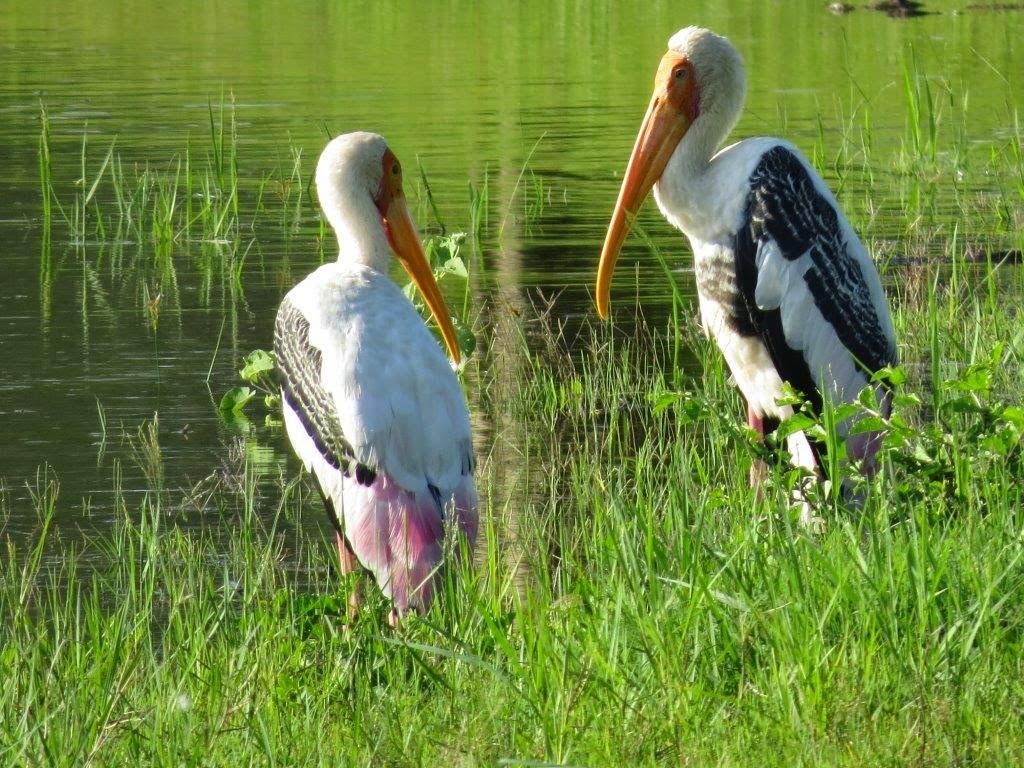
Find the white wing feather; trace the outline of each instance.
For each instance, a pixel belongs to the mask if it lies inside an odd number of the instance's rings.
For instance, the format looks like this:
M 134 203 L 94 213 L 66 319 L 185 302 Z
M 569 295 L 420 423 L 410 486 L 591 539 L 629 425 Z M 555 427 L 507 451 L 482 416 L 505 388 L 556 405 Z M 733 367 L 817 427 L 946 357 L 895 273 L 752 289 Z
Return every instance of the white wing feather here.
M 360 463 L 387 472 L 402 488 L 417 493 L 425 490 L 428 483 L 446 493 L 457 487 L 471 457 L 470 426 L 463 393 L 444 353 L 415 310 L 389 277 L 359 265 L 326 264 L 290 292 L 289 298 L 310 322 L 309 340 L 322 354 L 321 384 L 332 396 L 342 431 Z

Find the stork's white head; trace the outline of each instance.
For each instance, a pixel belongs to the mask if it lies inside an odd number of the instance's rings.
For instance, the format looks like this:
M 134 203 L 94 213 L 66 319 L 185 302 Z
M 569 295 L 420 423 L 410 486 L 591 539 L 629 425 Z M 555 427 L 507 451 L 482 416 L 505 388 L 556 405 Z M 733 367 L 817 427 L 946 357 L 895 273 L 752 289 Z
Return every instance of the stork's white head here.
M 366 132 L 356 132 L 335 137 L 323 150 L 318 162 L 315 177 L 317 191 L 325 216 L 336 233 L 340 246 L 339 261 L 353 261 L 386 273 L 392 250 L 419 289 L 441 331 L 452 358 L 458 363 L 460 355 L 456 334 L 442 296 L 438 288 L 407 206 L 402 184 L 402 168 L 397 158 L 380 135 Z
M 664 172 L 669 162 L 686 139 L 687 156 L 705 162 L 733 127 L 740 116 L 746 85 L 745 71 L 740 55 L 727 39 L 700 27 L 685 27 L 670 38 L 669 49 L 662 58 L 655 76 L 654 92 L 631 155 L 605 240 L 599 265 L 596 295 L 598 312 L 603 317 L 607 316 L 612 274 L 620 250 L 628 232 L 629 218 L 634 215 Z
M 317 166 L 315 179 L 318 196 L 325 215 L 338 237 L 340 249 L 339 259 L 363 261 L 377 268 L 385 268 L 390 252 L 381 220 L 381 210 L 378 201 L 381 197 L 387 154 L 395 167 L 401 169 L 381 135 L 365 132 L 356 132 L 339 136 L 330 141 L 321 153 Z
M 670 38 L 668 44 L 669 50 L 663 58 L 662 69 L 667 61 L 671 64 L 687 62 L 692 71 L 697 97 L 697 107 L 691 123 L 700 117 L 702 122 L 714 124 L 720 133 L 716 145 L 731 131 L 741 114 L 746 88 L 746 74 L 741 56 L 729 40 L 706 29 L 690 26 L 680 30 Z

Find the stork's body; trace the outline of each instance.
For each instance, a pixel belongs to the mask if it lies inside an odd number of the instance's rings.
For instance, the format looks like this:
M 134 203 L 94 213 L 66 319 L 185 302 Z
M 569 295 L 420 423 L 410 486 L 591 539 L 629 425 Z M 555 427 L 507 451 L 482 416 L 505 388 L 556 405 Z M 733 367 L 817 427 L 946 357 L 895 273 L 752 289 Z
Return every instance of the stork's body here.
M 655 80 L 655 93 L 632 155 L 602 253 L 597 292 L 599 313 L 606 314 L 612 270 L 628 228 L 628 220 L 652 188 L 662 214 L 691 241 L 702 324 L 719 346 L 748 405 L 748 422 L 759 431 L 792 413 L 789 406 L 778 405 L 787 382 L 820 410 L 824 402 L 851 402 L 879 368 L 896 363 L 895 335 L 877 270 L 822 179 L 792 145 L 775 138 L 746 139 L 713 154 L 739 117 L 745 89 L 745 75 L 739 55 L 727 40 L 700 28 L 683 29 L 672 38 Z M 847 440 L 848 455 L 872 472 L 877 435 L 858 435 Z M 817 452 L 799 432 L 788 441 L 794 463 L 813 469 Z M 838 425 L 843 439 L 851 424 Z M 887 404 L 888 394 L 880 388 L 879 397 Z
M 319 159 L 316 186 L 327 217 L 337 233 L 341 250 L 338 261 L 321 266 L 286 295 L 277 314 L 274 345 L 281 383 L 285 426 L 293 449 L 314 477 L 336 530 L 343 572 L 358 563 L 372 572 L 382 590 L 394 603 L 393 619 L 414 607 L 429 605 L 435 573 L 441 563 L 445 531 L 453 526 L 473 544 L 477 523 L 470 424 L 462 390 L 445 355 L 409 301 L 386 273 L 392 246 L 422 290 L 454 356 L 459 356 L 452 327 L 405 207 L 398 164 L 380 137 L 370 134 L 350 134 L 333 140 Z

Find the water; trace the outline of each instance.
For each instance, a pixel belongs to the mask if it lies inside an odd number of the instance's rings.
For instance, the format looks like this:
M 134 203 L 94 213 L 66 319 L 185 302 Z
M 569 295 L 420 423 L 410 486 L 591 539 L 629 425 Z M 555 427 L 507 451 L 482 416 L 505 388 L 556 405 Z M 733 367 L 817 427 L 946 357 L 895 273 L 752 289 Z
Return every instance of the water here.
M 981 158 L 1012 136 L 1012 94 L 1021 94 L 1023 12 L 953 12 L 960 4 L 926 3 L 940 13 L 902 22 L 865 10 L 836 18 L 818 2 L 646 4 L 424 2 L 397 10 L 375 3 L 183 3 L 151 6 L 87 1 L 73 4 L 10 2 L 2 4 L 0 91 L 0 233 L 4 274 L 0 282 L 0 472 L 9 514 L 5 530 L 19 539 L 35 525 L 27 502 L 41 467 L 60 480 L 62 530 L 103 527 L 113 514 L 113 473 L 122 472 L 129 498 L 151 487 L 138 456 L 139 427 L 158 413 L 165 488 L 189 488 L 249 452 L 271 486 L 296 471 L 279 430 L 255 430 L 245 439 L 217 416 L 216 405 L 251 348 L 269 348 L 274 311 L 283 293 L 320 262 L 318 217 L 307 196 L 293 218 L 251 220 L 256 196 L 299 198 L 327 135 L 360 128 L 382 132 L 408 168 L 424 168 L 444 224 L 456 230 L 469 228 L 469 186 L 489 188 L 490 214 L 471 287 L 482 328 L 528 321 L 535 292 L 554 297 L 571 333 L 592 316 L 591 292 L 601 239 L 668 35 L 686 23 L 703 23 L 731 37 L 748 60 L 749 103 L 735 136 L 780 133 L 821 159 L 852 220 L 897 254 L 906 223 L 891 216 L 903 202 L 875 194 L 871 176 L 832 165 L 847 136 L 861 137 L 867 123 L 876 156 L 887 157 L 908 137 L 904 71 L 911 61 L 929 75 L 942 120 L 969 126 L 972 156 Z M 82 138 L 88 136 L 86 171 L 94 175 L 111 143 L 127 168 L 173 169 L 188 150 L 200 164 L 211 154 L 210 117 L 224 106 L 236 121 L 243 228 L 225 244 L 182 239 L 162 249 L 147 241 L 88 238 L 78 245 L 59 221 L 47 246 L 42 228 L 38 162 L 41 104 L 50 116 L 54 187 L 59 199 L 70 201 L 80 189 Z M 650 319 L 665 315 L 669 296 L 660 270 L 634 236 L 623 253 L 615 294 L 627 309 L 638 294 Z M 952 230 L 955 195 L 983 194 L 1002 185 L 966 161 L 963 179 L 939 179 L 922 194 L 920 206 L 936 230 Z M 471 391 L 480 451 L 499 451 L 492 438 L 508 424 L 494 400 Z M 690 290 L 680 237 L 648 205 L 640 223 L 665 252 L 678 258 L 680 284 Z M 414 213 L 425 230 L 438 231 L 419 184 L 413 183 Z M 521 365 L 512 346 L 490 361 L 496 367 Z M 958 236 L 980 242 L 991 233 L 960 228 Z M 96 198 L 109 203 L 113 191 L 104 183 Z M 296 161 L 302 178 L 287 184 Z

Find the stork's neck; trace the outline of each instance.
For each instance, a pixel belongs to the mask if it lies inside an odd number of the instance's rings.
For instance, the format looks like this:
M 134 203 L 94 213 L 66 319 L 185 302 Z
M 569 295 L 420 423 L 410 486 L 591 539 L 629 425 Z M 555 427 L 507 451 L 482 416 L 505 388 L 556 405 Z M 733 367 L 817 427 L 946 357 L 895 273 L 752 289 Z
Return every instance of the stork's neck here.
M 386 274 L 390 263 L 391 251 L 379 211 L 369 195 L 346 195 L 331 191 L 325 195 L 321 190 L 320 199 L 326 216 L 337 236 L 339 247 L 338 261 L 343 265 L 360 264 Z
M 718 197 L 711 181 L 711 159 L 716 150 L 725 139 L 731 127 L 731 121 L 727 124 L 713 111 L 698 116 L 678 144 L 654 190 L 655 197 L 662 212 L 672 223 L 692 238 L 709 239 L 710 231 L 718 222 Z

